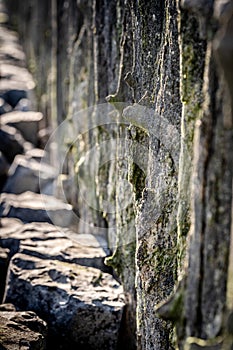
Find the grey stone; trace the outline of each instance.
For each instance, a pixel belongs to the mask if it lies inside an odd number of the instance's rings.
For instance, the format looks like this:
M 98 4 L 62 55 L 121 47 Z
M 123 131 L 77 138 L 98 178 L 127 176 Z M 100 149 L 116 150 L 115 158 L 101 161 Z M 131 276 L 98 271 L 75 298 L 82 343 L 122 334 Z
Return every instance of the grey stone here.
M 34 148 L 29 150 L 25 153 L 25 156 L 29 159 L 33 159 L 39 161 L 41 161 L 43 159 L 44 162 L 46 158 L 46 152 L 42 149 L 38 148 Z
M 13 312 L 11 311 L 16 311 L 16 309 L 14 305 L 10 303 L 6 303 L 4 304 L 0 304 L 0 312 L 3 311 L 8 311 Z
M 1 64 L 1 70 L 0 91 L 4 92 L 8 90 L 30 90 L 34 88 L 35 84 L 31 75 L 25 67 L 16 66 L 10 62 L 9 61 Z
M 105 349 L 107 350 L 116 349 L 124 304 L 122 296 L 123 289 L 110 274 L 103 273 L 94 268 L 81 266 L 76 264 L 70 264 L 55 260 L 42 259 L 24 254 L 16 254 L 13 258 L 10 265 L 8 282 L 5 301 L 13 303 L 17 308 L 34 311 L 43 317 L 46 321 L 54 339 L 53 345 L 62 343 L 65 349 L 75 348 L 84 349 Z
M 44 74 L 37 74 L 38 98 L 43 104 L 40 108 L 52 112 L 54 122 L 60 124 L 67 115 L 71 129 L 76 126 L 73 116 L 80 108 L 101 103 L 108 94 L 111 101 L 117 107 L 116 101 L 128 101 L 130 114 L 127 119 L 133 123 L 124 133 L 124 122 L 115 132 L 108 126 L 97 123 L 96 113 L 79 114 L 83 124 L 87 126 L 88 133 L 77 138 L 67 159 L 67 173 L 76 175 L 83 180 L 84 196 L 78 198 L 81 219 L 89 224 L 89 230 L 105 227 L 112 233 L 109 241 L 112 247 L 117 246 L 111 260 L 121 275 L 132 312 L 128 316 L 130 327 L 137 318 L 137 331 L 130 334 L 138 334 L 138 348 L 145 350 L 160 350 L 174 348 L 173 325 L 158 318 L 154 310 L 173 293 L 174 286 L 185 273 L 187 277 L 184 294 L 185 302 L 178 305 L 183 311 L 177 324 L 177 347 L 185 348 L 186 338 L 193 335 L 198 338 L 190 340 L 190 348 L 209 347 L 203 340 L 225 334 L 226 309 L 233 309 L 229 302 L 233 300 L 226 290 L 226 286 L 232 286 L 232 273 L 228 273 L 229 242 L 232 218 L 232 108 L 233 103 L 232 36 L 232 0 L 191 0 L 173 1 L 129 0 L 124 8 L 120 1 L 103 1 L 100 7 L 98 1 L 56 1 L 57 16 L 51 9 L 48 2 L 34 2 L 30 11 L 25 1 L 16 6 L 16 0 L 9 0 L 5 3 L 16 13 L 16 20 L 24 38 L 28 39 L 25 43 L 29 57 Z M 105 141 L 117 139 L 116 160 L 114 166 L 101 164 L 103 153 L 98 151 Z M 44 36 L 50 26 L 54 15 L 62 40 L 51 40 L 51 36 Z M 56 50 L 60 51 L 53 64 L 58 76 L 52 87 L 48 77 L 51 66 L 51 54 Z M 124 161 L 119 158 L 122 138 L 132 141 L 132 147 L 125 148 Z M 119 211 L 120 200 L 132 198 L 131 205 Z M 49 100 L 43 91 L 57 90 L 56 99 Z M 141 171 L 137 161 L 145 155 L 146 172 Z M 68 133 L 66 141 L 60 140 L 60 150 L 73 141 Z M 135 101 L 143 113 L 135 117 Z M 167 121 L 163 130 L 157 125 L 164 117 Z M 43 25 L 40 31 L 35 31 L 35 22 Z M 166 125 L 172 125 L 178 133 L 170 132 Z M 133 143 L 138 143 L 141 152 L 135 151 Z M 215 18 L 211 18 L 213 2 L 215 7 Z M 87 155 L 91 149 L 96 150 L 93 157 Z M 25 13 L 30 13 L 30 20 L 25 22 Z M 133 198 L 126 189 L 132 187 Z M 127 183 L 127 187 L 120 186 L 121 180 Z M 85 205 L 86 200 L 97 205 Z M 156 112 L 150 115 L 149 106 Z M 134 306 L 137 300 L 137 317 Z M 94 130 L 89 129 L 94 125 L 99 127 Z M 106 203 L 114 209 L 110 212 Z M 41 44 L 38 52 L 37 42 Z
M 20 194 L 26 191 L 30 191 L 38 193 L 41 191 L 43 192 L 43 188 L 54 181 L 56 174 L 55 169 L 47 164 L 37 161 L 21 155 L 18 155 L 14 160 L 9 170 L 8 179 L 3 189 L 3 192 L 10 193 Z
M 1 218 L 1 222 L 0 241 L 0 246 L 2 249 L 6 249 L 10 251 L 9 254 L 11 258 L 19 249 L 19 246 L 20 242 L 18 238 L 14 236 L 16 232 L 20 231 L 21 227 L 24 225 L 23 222 L 17 219 L 13 218 Z
M 0 226 L 0 303 L 2 300 L 4 295 L 7 272 L 10 259 L 14 253 L 15 254 L 18 251 L 19 247 L 19 241 L 13 237 L 11 236 L 13 232 L 17 232 L 18 229 L 22 226 L 22 222 L 18 220 L 5 218 L 1 218 Z M 1 238 L 7 237 L 9 238 L 6 245 L 2 239 Z
M 10 62 L 14 63 L 19 66 L 25 66 L 25 55 L 21 47 L 18 42 L 18 37 L 16 33 L 1 25 L 0 30 L 0 41 L 1 39 L 0 56 L 1 62 Z M 9 85 L 7 86 L 8 90 L 9 90 Z
M 90 234 L 78 234 L 66 229 L 46 223 L 40 223 L 36 222 L 23 225 L 20 222 L 10 221 L 15 219 L 3 218 L 2 227 L 0 235 L 0 246 L 11 251 L 11 255 L 19 252 L 37 257 L 43 259 L 57 260 L 72 264 L 75 263 L 81 265 L 98 268 L 103 271 L 110 272 L 110 268 L 104 265 L 104 259 L 106 256 L 106 251 L 103 247 L 108 245 L 101 237 L 97 237 Z
M 17 218 L 26 223 L 29 222 L 49 222 L 62 227 L 67 227 L 71 224 L 73 212 L 72 211 L 72 206 L 64 203 L 57 199 L 51 196 L 43 195 L 28 191 L 18 195 L 7 193 L 2 193 L 0 197 L 0 215 L 3 217 L 10 217 Z
M 10 232 L 14 231 L 13 232 L 23 225 L 23 222 L 21 220 L 13 218 L 9 218 L 5 217 L 4 219 L 2 216 L 0 225 L 1 227 L 1 235 L 6 229 L 6 231 Z
M 5 311 L 0 311 L 0 349 L 13 350 L 24 349 L 41 350 L 46 349 L 46 342 L 47 330 L 46 323 L 41 319 L 32 311 L 22 312 L 12 310 L 10 311 L 8 306 Z M 0 308 L 4 310 L 4 306 Z
M 2 116 L 1 119 L 2 124 L 13 126 L 20 131 L 24 138 L 26 140 L 36 145 L 38 140 L 37 136 L 39 127 L 39 122 L 43 119 L 43 115 L 39 112 L 27 111 L 29 112 L 19 111 L 14 111 L 7 113 Z
M 9 250 L 8 248 L 4 248 L 0 247 L 0 263 L 1 265 L 3 261 L 4 264 L 6 260 L 7 262 L 9 254 Z

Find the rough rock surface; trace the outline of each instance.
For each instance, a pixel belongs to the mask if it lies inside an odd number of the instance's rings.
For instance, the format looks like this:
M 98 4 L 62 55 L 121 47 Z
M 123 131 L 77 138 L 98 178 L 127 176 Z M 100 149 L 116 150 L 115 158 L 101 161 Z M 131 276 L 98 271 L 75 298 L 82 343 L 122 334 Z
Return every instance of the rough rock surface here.
M 66 344 L 66 349 L 75 344 L 82 349 L 115 349 L 119 331 L 124 303 L 119 296 L 123 291 L 119 284 L 115 281 L 111 275 L 102 273 L 97 269 L 77 265 L 55 260 L 49 260 L 19 253 L 13 257 L 10 264 L 7 288 L 5 298 L 5 302 L 12 302 L 17 308 L 25 310 L 33 310 L 47 322 L 52 335 L 59 338 L 58 343 L 62 342 Z
M 18 195 L 9 193 L 2 193 L 0 196 L 0 215 L 3 217 L 10 217 L 17 218 L 21 220 L 26 223 L 35 221 L 40 222 L 47 222 L 52 223 L 59 226 L 69 227 L 71 223 L 73 213 L 71 205 L 62 202 L 54 197 L 35 193 L 28 191 Z
M 109 252 L 106 241 L 103 237 L 76 233 L 68 229 L 76 218 L 72 206 L 53 197 L 53 192 L 64 198 L 63 189 L 70 202 L 74 200 L 73 178 L 62 173 L 57 181 L 55 170 L 49 166 L 49 156 L 43 151 L 34 147 L 45 143 L 49 135 L 38 132 L 41 127 L 48 129 L 45 124 L 41 113 L 29 111 L 32 104 L 30 98 L 34 84 L 31 75 L 25 67 L 25 57 L 18 43 L 17 35 L 0 24 L 0 57 L 1 71 L 0 94 L 0 150 L 2 154 L 1 171 L 0 175 L 6 177 L 4 187 L 0 196 L 0 214 L 1 220 L 0 243 L 0 298 L 14 303 L 14 306 L 10 304 L 0 305 L 0 349 L 16 350 L 21 349 L 66 349 L 95 350 L 99 349 L 116 350 L 121 336 L 122 320 L 125 306 L 122 287 L 111 274 L 113 269 L 104 264 L 104 259 Z M 0 0 L 0 20 L 6 16 Z M 48 323 L 48 334 L 47 336 L 45 324 L 33 311 L 34 311 Z M 11 164 L 10 169 L 7 163 Z
M 82 349 L 116 349 L 120 332 L 124 307 L 123 290 L 119 283 L 108 272 L 112 271 L 103 263 L 107 252 L 101 247 L 104 245 L 103 238 L 84 234 L 76 234 L 68 229 L 60 228 L 45 222 L 24 224 L 17 220 L 10 218 L 2 218 L 2 227 L 0 237 L 0 245 L 5 252 L 8 248 L 8 256 L 13 256 L 10 263 L 5 293 L 4 302 L 11 302 L 20 310 L 33 310 L 48 323 L 49 334 L 48 341 L 51 347 L 55 344 L 57 349 L 74 349 L 78 346 Z
M 46 159 L 46 155 L 44 150 L 40 148 L 34 148 L 32 149 L 27 151 L 25 154 L 28 159 L 32 159 L 36 160 L 40 162 L 43 158 L 44 161 Z
M 55 152 L 54 163 L 58 168 L 64 166 L 66 173 L 74 179 L 80 191 L 77 202 L 80 218 L 80 229 L 93 233 L 102 230 L 106 236 L 113 254 L 106 262 L 117 270 L 123 283 L 127 304 L 125 311 L 128 335 L 124 341 L 128 349 L 150 350 L 232 348 L 232 330 L 227 330 L 226 321 L 229 313 L 232 319 L 233 302 L 232 283 L 233 257 L 231 263 L 231 273 L 228 274 L 229 249 L 232 238 L 232 164 L 233 48 L 232 44 L 233 0 L 212 1 L 188 0 L 121 0 L 69 0 L 34 2 L 7 0 L 7 5 L 11 11 L 12 22 L 18 26 L 28 58 L 38 85 L 37 94 L 41 112 L 49 111 L 53 126 L 68 124 L 66 135 L 59 134 L 58 157 Z M 101 109 L 100 105 L 108 101 L 118 112 L 112 113 L 108 105 Z M 4 82 L 10 68 L 3 64 Z M 48 136 L 43 131 L 40 142 L 45 144 Z M 229 338 L 229 346 L 221 346 L 222 339 Z M 10 104 L 5 101 L 1 108 L 11 108 Z M 174 322 L 176 326 L 176 337 L 174 333 Z M 8 36 L 13 41 L 15 36 Z
M 12 255 L 18 252 L 43 259 L 64 261 L 66 263 L 77 264 L 85 266 L 94 267 L 106 272 L 111 272 L 111 269 L 104 264 L 104 259 L 108 251 L 103 249 L 104 244 L 107 248 L 107 243 L 103 241 L 102 237 L 84 234 L 77 234 L 69 230 L 43 222 L 43 223 L 36 222 L 28 224 L 23 224 L 11 218 L 3 218 L 0 236 L 0 247 L 10 250 Z
M 0 305 L 0 348 L 8 350 L 28 349 L 37 350 L 42 350 L 46 349 L 46 342 L 47 330 L 46 323 L 38 317 L 35 313 L 31 311 L 21 312 L 14 310 L 13 305 L 5 304 L 7 305 Z
M 1 25 L 0 32 L 0 37 L 1 49 L 0 53 L 1 63 L 1 70 L 0 91 L 3 95 L 5 92 L 14 90 L 27 92 L 35 87 L 35 85 L 32 76 L 29 72 L 25 67 L 25 55 L 18 41 L 18 34 Z M 10 100 L 5 102 L 11 102 Z M 15 104 L 13 101 L 13 107 Z

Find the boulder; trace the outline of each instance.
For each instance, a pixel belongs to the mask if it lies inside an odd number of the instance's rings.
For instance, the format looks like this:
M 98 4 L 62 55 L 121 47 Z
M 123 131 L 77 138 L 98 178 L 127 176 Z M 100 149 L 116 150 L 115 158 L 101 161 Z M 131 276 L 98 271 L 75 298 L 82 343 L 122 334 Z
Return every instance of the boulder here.
M 5 285 L 8 267 L 10 259 L 19 249 L 19 241 L 13 237 L 13 233 L 17 232 L 17 230 L 24 224 L 20 221 L 15 219 L 3 218 L 1 218 L 0 227 L 1 225 L 0 232 L 0 302 L 2 301 L 5 289 Z M 4 244 L 3 238 L 6 238 L 4 237 L 8 237 L 8 239 L 7 244 Z
M 1 218 L 0 242 L 0 244 L 1 249 L 7 249 L 9 252 L 9 258 L 11 258 L 14 254 L 18 252 L 19 250 L 20 241 L 15 235 L 22 227 L 24 225 L 23 222 L 17 219 L 13 218 Z
M 69 227 L 72 221 L 73 215 L 72 206 L 61 201 L 51 196 L 33 193 L 33 192 L 28 191 L 21 194 L 2 193 L 0 196 L 0 217 L 10 217 L 19 219 L 25 223 L 34 222 L 47 222 L 52 223 L 59 226 L 65 227 Z
M 4 125 L 9 125 L 14 127 L 18 130 L 20 131 L 24 138 L 26 140 L 30 142 L 35 145 L 36 145 L 38 141 L 38 137 L 37 136 L 39 127 L 39 123 L 43 118 L 43 117 L 42 113 L 38 112 L 28 111 L 27 112 L 21 111 L 12 111 L 1 116 L 1 123 Z
M 50 341 L 54 348 L 88 350 L 116 350 L 124 305 L 123 298 L 123 290 L 119 283 L 109 274 L 101 272 L 97 269 L 64 262 L 63 261 L 43 259 L 25 254 L 17 253 L 12 259 L 10 264 L 8 282 L 6 292 L 5 302 L 14 304 L 18 309 L 25 310 L 33 310 L 47 322 L 50 332 Z
M 0 234 L 0 238 L 1 238 L 4 231 L 10 232 L 14 232 L 23 225 L 23 222 L 18 219 L 13 218 L 9 218 L 5 217 L 6 218 L 1 217 L 3 218 L 0 218 L 0 228 L 1 226 Z
M 15 62 L 11 62 L 9 59 L 9 61 L 1 62 L 1 73 L 0 88 L 0 92 L 3 92 L 11 90 L 32 90 L 35 86 L 32 76 L 25 67 L 19 66 L 14 65 Z
M 46 344 L 47 330 L 46 323 L 41 319 L 32 311 L 23 312 L 15 311 L 13 305 L 0 305 L 0 349 L 13 350 L 23 349 L 40 350 L 46 349 Z
M 0 234 L 0 246 L 5 249 L 9 249 L 12 255 L 19 252 L 44 259 L 58 260 L 67 263 L 76 264 L 98 268 L 105 272 L 111 272 L 110 268 L 104 264 L 104 260 L 108 251 L 105 249 L 107 244 L 102 237 L 97 237 L 90 234 L 78 234 L 66 229 L 46 223 L 40 223 L 36 222 L 28 224 L 22 225 L 22 223 L 14 222 L 10 222 L 15 219 L 4 218 L 2 221 L 2 228 Z
M 0 312 L 3 311 L 8 311 L 13 312 L 11 311 L 16 311 L 16 309 L 14 305 L 10 303 L 3 303 L 5 304 L 0 304 Z
M 6 183 L 2 191 L 8 193 L 12 193 L 19 194 L 27 191 L 31 191 L 36 193 L 43 192 L 43 188 L 48 187 L 49 184 L 51 188 L 56 177 L 56 173 L 54 168 L 45 163 L 41 163 L 31 158 L 21 155 L 17 155 L 14 160 L 9 170 L 8 174 L 8 178 Z
M 0 58 L 1 62 L 5 62 L 14 63 L 18 66 L 25 66 L 25 55 L 23 51 L 21 46 L 19 45 L 17 33 L 10 30 L 8 29 L 10 28 L 5 28 L 4 26 L 0 26 L 0 39 L 1 43 L 0 50 Z M 9 90 L 9 85 L 7 86 L 8 90 Z

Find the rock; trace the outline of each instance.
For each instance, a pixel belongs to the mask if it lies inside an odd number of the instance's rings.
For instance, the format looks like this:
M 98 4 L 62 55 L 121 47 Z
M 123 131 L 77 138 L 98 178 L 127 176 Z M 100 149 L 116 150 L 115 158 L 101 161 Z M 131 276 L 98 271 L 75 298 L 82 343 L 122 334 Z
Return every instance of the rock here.
M 10 233 L 11 232 L 13 232 L 23 225 L 23 222 L 18 219 L 13 218 L 9 218 L 5 217 L 6 218 L 1 218 L 0 227 L 1 227 L 0 236 L 1 238 L 3 233 L 6 231 Z
M 37 161 L 21 155 L 17 155 L 9 170 L 8 177 L 7 181 L 2 192 L 19 194 L 27 191 L 31 191 L 37 193 L 43 190 L 49 184 L 53 184 L 54 180 L 56 177 L 55 169 L 48 165 L 44 163 L 40 163 Z
M 55 260 L 42 259 L 24 254 L 17 253 L 11 260 L 5 302 L 12 303 L 19 309 L 29 310 L 33 310 L 47 322 L 52 340 L 53 348 L 58 348 L 62 344 L 62 349 L 80 349 L 107 350 L 116 349 L 124 304 L 122 297 L 123 289 L 110 274 L 102 273 L 97 269 L 63 262 Z
M 31 75 L 26 68 L 14 65 L 14 62 L 8 61 L 6 62 L 2 62 L 1 65 L 1 74 L 0 87 L 0 91 L 4 92 L 10 90 L 32 90 L 35 86 L 35 84 Z
M 10 258 L 16 253 L 20 250 L 19 249 L 20 242 L 18 238 L 13 235 L 17 232 L 18 232 L 23 225 L 23 222 L 17 219 L 11 218 L 1 218 L 1 222 L 0 241 L 0 247 L 3 249 L 7 249 L 10 251 L 9 254 Z
M 3 262 L 4 266 L 6 261 L 7 263 L 8 259 L 8 258 L 10 250 L 8 248 L 4 248 L 0 247 L 0 264 L 1 266 Z
M 14 219 L 5 218 L 1 218 L 1 222 L 0 223 L 1 227 L 0 232 L 0 302 L 2 301 L 5 289 L 5 285 L 8 267 L 10 259 L 19 249 L 19 242 L 18 240 L 14 238 L 12 234 L 18 230 L 23 224 L 21 221 Z M 9 237 L 8 238 L 7 244 L 4 244 L 4 240 L 1 240 L 5 237 Z
M 13 219 L 4 218 L 0 235 L 0 246 L 11 251 L 11 255 L 19 252 L 44 259 L 58 260 L 67 263 L 75 263 L 81 265 L 98 268 L 105 272 L 111 272 L 110 268 L 103 263 L 106 256 L 106 250 L 102 247 L 107 244 L 102 237 L 97 237 L 90 234 L 75 234 L 74 232 L 46 223 L 32 223 L 23 225 L 17 222 L 11 224 L 10 220 L 15 220 Z M 8 220 L 8 227 L 6 220 Z
M 9 309 L 9 304 L 4 311 L 0 310 L 0 349 L 13 350 L 24 349 L 41 350 L 46 349 L 46 344 L 47 330 L 46 323 L 41 319 L 32 311 L 22 312 L 12 310 L 11 312 Z M 0 308 L 4 310 L 4 305 Z
M 24 138 L 26 140 L 30 142 L 35 145 L 37 144 L 38 140 L 37 136 L 39 127 L 39 123 L 43 118 L 43 117 L 42 113 L 38 112 L 34 112 L 30 111 L 26 112 L 20 111 L 13 111 L 2 115 L 1 119 L 1 123 L 4 125 L 9 125 L 14 127 L 20 131 Z
M 10 303 L 6 303 L 4 304 L 0 304 L 0 312 L 3 311 L 9 311 L 13 312 L 11 311 L 16 311 L 16 309 L 14 305 Z
M 25 156 L 29 159 L 33 159 L 40 162 L 43 159 L 44 162 L 46 159 L 46 152 L 43 150 L 39 148 L 35 148 L 28 150 L 25 154 Z
M 2 25 L 0 28 L 0 38 L 1 42 L 0 51 L 0 58 L 1 62 L 15 63 L 18 66 L 25 66 L 25 55 L 21 47 L 18 42 L 18 37 L 16 33 L 17 32 L 10 31 L 9 28 L 4 28 Z M 9 91 L 9 87 L 8 85 L 8 89 Z
M 7 193 L 2 193 L 0 196 L 0 216 L 5 217 L 11 217 L 19 219 L 25 223 L 32 222 L 47 222 L 52 223 L 56 225 L 64 227 L 68 227 L 71 223 L 73 214 L 72 206 L 64 203 L 54 197 L 45 195 L 38 194 L 28 191 L 18 195 Z
M 24 142 L 25 142 L 20 133 L 16 131 L 16 129 L 5 125 L 5 126 L 1 125 L 0 134 L 0 150 L 4 155 L 8 162 L 11 163 L 13 162 L 14 158 L 17 154 L 23 154 L 24 152 Z

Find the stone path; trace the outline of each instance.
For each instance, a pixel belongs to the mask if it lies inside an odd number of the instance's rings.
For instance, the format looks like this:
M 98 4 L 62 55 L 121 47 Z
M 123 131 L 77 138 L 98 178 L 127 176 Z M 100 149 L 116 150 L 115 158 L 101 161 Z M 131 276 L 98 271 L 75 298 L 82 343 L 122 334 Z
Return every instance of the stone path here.
M 17 34 L 7 27 L 7 17 L 3 6 L 0 1 L 0 84 L 0 215 L 1 219 L 0 240 L 0 318 L 0 349 L 86 349 L 105 350 L 117 349 L 118 345 L 124 304 L 122 287 L 112 276 L 108 267 L 103 264 L 106 253 L 106 242 L 100 237 L 73 232 L 70 228 L 72 221 L 73 207 L 52 195 L 57 179 L 55 168 L 41 161 L 45 159 L 43 150 L 37 147 L 42 143 L 38 136 L 43 123 L 43 114 L 32 111 L 34 80 L 26 68 L 25 56 L 19 43 Z

